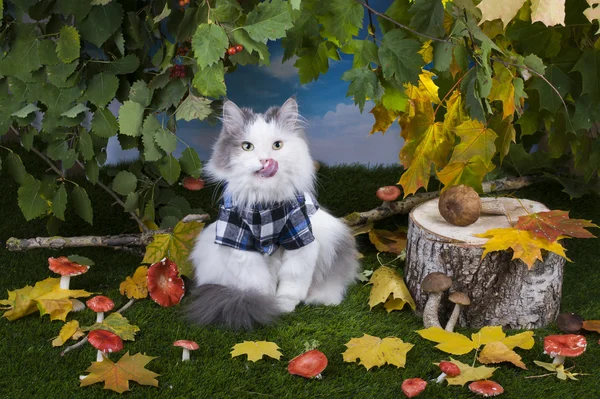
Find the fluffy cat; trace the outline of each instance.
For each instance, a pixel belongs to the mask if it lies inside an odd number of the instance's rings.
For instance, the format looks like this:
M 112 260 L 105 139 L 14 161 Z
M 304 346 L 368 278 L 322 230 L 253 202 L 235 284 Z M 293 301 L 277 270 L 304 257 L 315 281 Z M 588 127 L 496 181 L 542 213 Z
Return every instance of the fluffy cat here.
M 209 180 L 225 184 L 220 206 L 219 220 L 207 226 L 198 237 L 190 257 L 195 267 L 195 284 L 188 313 L 192 321 L 202 325 L 218 323 L 237 329 L 249 329 L 258 324 L 268 324 L 280 314 L 293 311 L 298 303 L 336 305 L 343 300 L 347 286 L 356 279 L 359 266 L 354 238 L 345 224 L 318 206 L 315 197 L 315 171 L 295 99 L 291 98 L 280 107 L 272 107 L 262 115 L 228 101 L 223 106 L 222 129 L 205 170 Z M 258 232 L 259 237 L 250 237 L 251 232 Z M 283 222 L 277 222 L 283 214 Z

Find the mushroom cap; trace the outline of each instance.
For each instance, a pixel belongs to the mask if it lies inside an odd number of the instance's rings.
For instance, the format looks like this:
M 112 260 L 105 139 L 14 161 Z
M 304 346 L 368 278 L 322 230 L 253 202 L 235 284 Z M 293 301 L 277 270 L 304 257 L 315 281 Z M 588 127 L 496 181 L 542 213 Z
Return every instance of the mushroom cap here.
M 582 317 L 576 314 L 572 313 L 562 313 L 558 315 L 557 322 L 558 329 L 564 333 L 571 334 L 578 333 L 583 326 L 583 321 L 584 321 Z
M 148 289 L 149 294 L 152 299 L 161 306 L 168 307 L 179 304 L 185 292 L 185 283 L 179 276 L 179 271 L 176 264 L 170 260 L 165 258 L 160 261 L 150 266 L 147 273 Z
M 415 397 L 424 391 L 427 385 L 426 381 L 420 378 L 412 378 L 404 380 L 401 387 L 404 394 L 409 398 Z
M 450 377 L 454 377 L 459 376 L 461 372 L 459 367 L 454 363 L 447 361 L 443 361 L 438 364 L 441 370 L 441 371 Z
M 428 292 L 432 292 L 436 293 L 445 291 L 450 287 L 452 283 L 452 279 L 445 274 L 440 272 L 432 272 L 426 276 L 423 280 L 421 284 L 421 290 Z
M 385 201 L 393 201 L 397 199 L 401 194 L 401 191 L 399 187 L 395 186 L 385 186 L 381 187 L 377 190 L 376 195 L 380 200 Z
M 466 226 L 475 222 L 479 219 L 481 211 L 481 200 L 477 192 L 471 187 L 464 185 L 459 185 L 451 187 L 443 192 L 440 196 L 438 204 L 438 208 L 441 215 L 445 220 L 454 225 L 461 226 Z
M 91 345 L 102 352 L 117 352 L 123 349 L 123 342 L 121 338 L 116 334 L 106 330 L 99 329 L 88 332 L 88 340 Z
M 48 258 L 49 268 L 52 271 L 63 276 L 73 276 L 82 274 L 87 272 L 90 266 L 86 265 L 81 265 L 77 263 L 70 261 L 66 256 L 62 256 L 54 259 L 53 257 Z
M 481 395 L 485 397 L 494 396 L 502 394 L 504 391 L 503 387 L 499 384 L 493 381 L 489 380 L 481 380 L 473 382 L 468 386 L 470 390 L 475 393 Z
M 293 375 L 299 375 L 306 378 L 312 378 L 317 376 L 328 366 L 328 360 L 325 354 L 317 349 L 313 349 L 302 354 L 289 361 L 288 368 L 288 372 Z
M 456 291 L 457 292 L 453 292 L 448 296 L 448 300 L 452 302 L 453 303 L 458 304 L 464 306 L 469 306 L 471 302 L 469 296 L 466 294 L 462 292 Z
M 188 340 L 178 340 L 173 343 L 173 346 L 181 347 L 190 350 L 195 350 L 199 349 L 199 345 L 194 341 Z
M 86 304 L 89 308 L 95 312 L 106 312 L 112 310 L 114 307 L 114 302 L 110 298 L 105 296 L 100 295 L 92 298 L 87 301 Z
M 204 180 L 200 178 L 196 178 L 189 176 L 188 176 L 183 179 L 183 183 L 182 183 L 185 188 L 192 191 L 197 191 L 203 189 L 205 185 L 205 181 Z
M 557 356 L 576 357 L 582 354 L 586 349 L 587 343 L 584 335 L 568 334 L 556 335 L 546 336 L 544 339 L 544 352 L 553 357 Z

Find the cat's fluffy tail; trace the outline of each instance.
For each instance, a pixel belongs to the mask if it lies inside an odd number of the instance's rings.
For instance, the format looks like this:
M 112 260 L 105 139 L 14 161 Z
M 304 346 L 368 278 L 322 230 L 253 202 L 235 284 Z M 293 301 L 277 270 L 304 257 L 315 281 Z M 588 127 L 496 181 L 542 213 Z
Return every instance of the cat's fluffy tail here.
M 199 325 L 222 324 L 234 329 L 251 329 L 257 325 L 270 324 L 281 312 L 277 305 L 275 298 L 256 291 L 244 291 L 236 288 L 213 284 L 205 284 L 194 288 L 191 293 L 192 301 L 188 306 L 187 311 L 188 316 L 191 321 Z

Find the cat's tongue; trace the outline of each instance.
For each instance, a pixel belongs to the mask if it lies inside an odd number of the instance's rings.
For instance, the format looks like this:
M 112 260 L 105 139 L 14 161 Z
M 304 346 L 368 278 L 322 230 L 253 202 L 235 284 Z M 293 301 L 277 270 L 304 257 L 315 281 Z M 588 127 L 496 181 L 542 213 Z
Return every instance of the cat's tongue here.
M 271 177 L 275 175 L 278 169 L 278 164 L 277 160 L 269 159 L 264 163 L 263 167 L 259 172 L 262 177 Z

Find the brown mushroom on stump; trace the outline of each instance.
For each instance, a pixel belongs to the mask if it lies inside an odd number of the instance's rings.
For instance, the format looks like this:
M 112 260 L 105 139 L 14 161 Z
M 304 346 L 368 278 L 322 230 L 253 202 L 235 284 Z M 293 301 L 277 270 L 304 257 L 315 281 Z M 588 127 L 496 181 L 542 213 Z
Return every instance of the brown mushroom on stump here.
M 455 326 L 460 316 L 461 306 L 469 306 L 471 302 L 469 297 L 465 293 L 456 291 L 450 294 L 448 298 L 449 301 L 455 304 L 455 306 L 447 323 L 445 329 L 446 331 L 453 332 Z
M 423 311 L 423 316 L 424 328 L 434 327 L 442 327 L 439 321 L 438 312 L 443 292 L 450 288 L 452 281 L 446 274 L 439 272 L 434 272 L 427 275 L 423 280 L 421 284 L 421 290 L 429 293 L 429 295 Z
M 103 353 L 108 353 L 117 352 L 123 349 L 123 341 L 118 335 L 106 330 L 99 329 L 88 332 L 88 340 L 91 345 L 98 349 L 97 356 L 97 362 L 103 361 Z
M 410 398 L 415 397 L 422 393 L 426 389 L 427 383 L 426 381 L 420 378 L 411 378 L 403 381 L 401 388 L 406 397 Z
M 440 361 L 439 366 L 442 373 L 436 378 L 436 383 L 440 383 L 444 381 L 448 377 L 455 377 L 461 374 L 460 368 L 456 364 L 449 361 Z
M 482 201 L 476 191 L 471 187 L 464 185 L 458 185 L 450 188 L 444 191 L 439 198 L 438 207 L 440 213 L 445 220 L 454 225 L 459 226 L 467 226 L 477 221 L 481 214 L 506 215 L 507 212 L 503 204 L 499 200 Z
M 182 359 L 182 361 L 188 361 L 190 358 L 190 351 L 193 351 L 199 349 L 199 345 L 194 341 L 188 340 L 178 340 L 173 343 L 173 346 L 179 347 L 183 348 Z
M 481 380 L 473 382 L 469 385 L 469 389 L 476 394 L 486 397 L 501 395 L 504 391 L 503 387 L 499 384 L 493 381 L 489 380 Z
M 581 335 L 569 334 L 557 335 L 546 336 L 544 339 L 544 352 L 554 358 L 552 364 L 558 365 L 563 364 L 566 357 L 576 357 L 581 355 L 586 349 L 587 343 L 585 337 Z
M 101 323 L 104 319 L 104 312 L 108 312 L 114 308 L 114 302 L 109 298 L 105 296 L 99 295 L 87 300 L 86 304 L 91 310 L 97 313 L 96 322 Z
M 307 378 L 313 378 L 320 379 L 322 378 L 321 373 L 328 365 L 328 360 L 325 354 L 317 349 L 313 349 L 302 354 L 289 361 L 288 368 L 288 372 L 293 375 L 298 375 Z
M 48 258 L 49 265 L 49 269 L 54 272 L 61 275 L 60 284 L 60 288 L 62 289 L 69 290 L 70 278 L 72 276 L 83 274 L 87 272 L 90 266 L 85 265 L 81 265 L 77 263 L 70 261 L 67 257 L 63 256 L 58 258 L 54 258 L 52 257 Z
M 400 188 L 396 186 L 384 186 L 377 189 L 376 195 L 379 199 L 383 201 L 382 206 L 386 207 L 390 207 L 390 202 L 394 201 L 400 196 L 402 192 Z
M 583 326 L 583 321 L 584 321 L 582 317 L 576 314 L 572 313 L 560 313 L 556 321 L 558 329 L 564 333 L 569 334 L 574 334 L 579 332 Z

